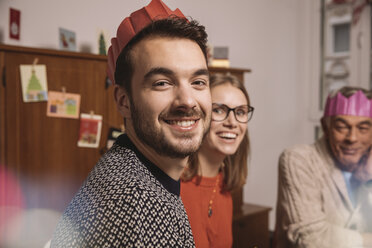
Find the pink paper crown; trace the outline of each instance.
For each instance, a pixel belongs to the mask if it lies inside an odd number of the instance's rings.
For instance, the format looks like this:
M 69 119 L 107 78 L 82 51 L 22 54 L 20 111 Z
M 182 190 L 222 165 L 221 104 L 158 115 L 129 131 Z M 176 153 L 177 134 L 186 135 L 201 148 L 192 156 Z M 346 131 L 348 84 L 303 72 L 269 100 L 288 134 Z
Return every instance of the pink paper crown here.
M 179 9 L 173 11 L 160 0 L 152 0 L 150 4 L 134 12 L 128 17 L 127 17 L 122 21 L 117 30 L 117 37 L 111 38 L 111 45 L 108 51 L 108 63 L 107 72 L 109 77 L 112 82 L 115 82 L 114 78 L 116 63 L 117 58 L 122 50 L 127 44 L 136 34 L 153 21 L 167 18 L 171 16 L 175 16 L 183 18 L 186 18 Z
M 324 114 L 324 117 L 331 116 L 340 115 L 363 116 L 372 118 L 372 99 L 368 99 L 364 93 L 360 90 L 359 90 L 348 98 L 343 96 L 339 91 L 336 96 L 332 97 L 328 96 Z

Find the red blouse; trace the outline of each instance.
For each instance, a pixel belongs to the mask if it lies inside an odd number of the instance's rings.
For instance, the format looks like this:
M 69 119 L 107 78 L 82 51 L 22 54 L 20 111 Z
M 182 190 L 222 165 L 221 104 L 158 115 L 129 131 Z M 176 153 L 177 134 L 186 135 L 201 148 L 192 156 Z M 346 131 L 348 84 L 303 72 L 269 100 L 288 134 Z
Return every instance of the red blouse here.
M 221 193 L 221 188 L 223 180 L 221 172 L 218 176 L 212 178 L 204 177 L 201 178 L 200 184 L 197 184 L 197 177 L 194 177 L 191 181 L 181 182 L 181 198 L 184 204 L 188 216 L 195 242 L 196 248 L 201 248 L 232 247 L 232 218 L 233 210 L 231 193 L 227 192 Z M 209 200 L 213 199 L 212 210 L 212 215 L 208 217 Z M 219 185 L 216 185 L 216 181 L 219 176 Z M 214 188 L 218 189 L 213 193 Z

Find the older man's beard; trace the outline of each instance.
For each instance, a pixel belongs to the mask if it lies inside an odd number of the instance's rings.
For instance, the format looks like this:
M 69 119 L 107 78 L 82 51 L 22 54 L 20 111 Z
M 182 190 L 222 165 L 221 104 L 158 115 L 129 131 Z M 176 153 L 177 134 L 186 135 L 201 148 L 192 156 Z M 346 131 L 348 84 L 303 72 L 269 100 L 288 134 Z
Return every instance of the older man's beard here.
M 137 107 L 132 101 L 130 105 L 131 111 L 131 116 L 133 123 L 133 127 L 136 134 L 139 139 L 159 154 L 173 158 L 185 158 L 198 150 L 203 140 L 204 136 L 208 133 L 210 125 L 210 120 L 205 113 L 200 110 L 195 110 L 193 109 L 187 112 L 176 110 L 165 113 L 162 112 L 159 116 L 159 119 L 163 119 L 171 117 L 173 118 L 178 117 L 196 117 L 203 121 L 203 131 L 200 137 L 196 137 L 196 134 L 189 133 L 185 133 L 180 136 L 180 142 L 177 144 L 172 144 L 169 139 L 160 128 L 157 128 L 153 120 L 149 118 L 149 114 Z M 201 121 L 198 125 L 202 125 Z

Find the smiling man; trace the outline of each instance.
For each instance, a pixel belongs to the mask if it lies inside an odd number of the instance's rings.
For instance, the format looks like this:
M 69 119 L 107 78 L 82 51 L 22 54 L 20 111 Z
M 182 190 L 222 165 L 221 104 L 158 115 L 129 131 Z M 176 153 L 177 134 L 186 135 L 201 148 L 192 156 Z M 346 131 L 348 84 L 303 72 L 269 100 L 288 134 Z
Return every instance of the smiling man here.
M 115 83 L 115 98 L 119 112 L 124 118 L 127 133 L 120 136 L 114 145 L 101 159 L 92 171 L 85 182 L 64 213 L 52 240 L 51 247 L 194 247 L 194 242 L 188 219 L 180 195 L 180 177 L 190 154 L 198 149 L 210 124 L 211 102 L 206 54 L 207 35 L 204 28 L 195 21 L 188 21 L 179 10 L 171 11 L 161 0 L 153 0 L 149 5 L 133 13 L 120 24 L 117 33 L 117 38 L 113 38 L 108 57 L 108 75 Z
M 324 136 L 313 145 L 304 145 L 285 150 L 279 159 L 279 183 L 275 238 L 275 247 L 312 247 L 316 248 L 331 247 L 372 247 L 372 192 L 370 187 L 372 176 L 372 92 L 360 88 L 344 87 L 330 95 L 327 100 L 322 124 Z

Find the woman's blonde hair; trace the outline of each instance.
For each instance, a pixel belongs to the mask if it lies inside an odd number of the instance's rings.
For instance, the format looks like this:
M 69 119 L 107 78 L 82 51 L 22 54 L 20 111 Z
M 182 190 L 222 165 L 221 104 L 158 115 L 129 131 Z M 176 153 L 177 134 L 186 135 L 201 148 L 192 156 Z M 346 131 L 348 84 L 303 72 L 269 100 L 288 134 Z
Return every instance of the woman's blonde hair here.
M 222 189 L 222 191 L 233 191 L 238 189 L 244 185 L 247 177 L 248 171 L 247 165 L 248 159 L 250 155 L 250 144 L 249 140 L 248 129 L 247 129 L 242 141 L 237 150 L 235 154 L 227 156 L 224 160 L 224 165 L 221 169 L 223 174 L 224 182 Z M 210 88 L 212 88 L 220 85 L 229 84 L 241 90 L 245 96 L 249 105 L 250 103 L 249 96 L 245 88 L 243 83 L 234 76 L 229 74 L 213 74 L 210 79 Z M 188 167 L 185 171 L 182 176 L 182 180 L 188 181 L 198 175 L 199 167 L 199 163 L 197 153 L 193 153 L 189 158 L 189 162 Z

